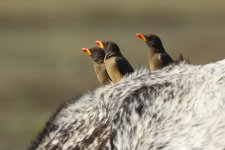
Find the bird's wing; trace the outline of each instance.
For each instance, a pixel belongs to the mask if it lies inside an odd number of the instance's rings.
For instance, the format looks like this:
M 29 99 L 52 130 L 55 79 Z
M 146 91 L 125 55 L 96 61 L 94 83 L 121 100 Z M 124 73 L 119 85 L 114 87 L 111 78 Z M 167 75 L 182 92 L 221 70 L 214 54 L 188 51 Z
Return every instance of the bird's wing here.
M 123 75 L 134 72 L 134 70 L 127 60 L 125 58 L 121 57 L 117 57 L 116 60 L 117 67 L 120 73 Z
M 160 53 L 160 61 L 162 62 L 163 66 L 170 65 L 168 64 L 174 63 L 173 59 L 166 53 L 162 53 L 161 55 Z

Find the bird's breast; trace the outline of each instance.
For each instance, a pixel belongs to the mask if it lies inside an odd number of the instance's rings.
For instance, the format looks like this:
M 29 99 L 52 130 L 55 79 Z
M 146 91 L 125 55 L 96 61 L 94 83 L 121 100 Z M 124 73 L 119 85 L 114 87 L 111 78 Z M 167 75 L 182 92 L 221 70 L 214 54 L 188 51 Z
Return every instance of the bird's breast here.
M 104 63 L 103 64 L 99 64 L 95 63 L 94 65 L 94 69 L 98 80 L 100 84 L 106 84 L 110 82 L 110 78 L 108 74 Z
M 116 57 L 112 57 L 110 58 L 105 60 L 105 63 L 106 69 L 112 81 L 115 82 L 119 81 L 123 76 L 120 72 L 118 66 L 116 59 Z
M 149 66 L 151 71 L 157 70 L 162 68 L 163 67 L 162 63 L 160 59 L 160 54 L 151 54 L 153 55 L 149 55 Z

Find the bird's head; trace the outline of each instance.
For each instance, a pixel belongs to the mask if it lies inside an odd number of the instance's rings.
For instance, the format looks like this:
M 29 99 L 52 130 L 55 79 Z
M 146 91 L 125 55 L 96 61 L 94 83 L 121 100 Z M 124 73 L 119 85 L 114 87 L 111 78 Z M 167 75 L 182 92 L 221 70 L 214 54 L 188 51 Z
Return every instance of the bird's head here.
M 103 61 L 105 56 L 105 54 L 104 49 L 98 47 L 95 47 L 91 48 L 82 48 L 83 52 L 84 52 L 88 55 L 92 57 L 94 61 Z
M 152 34 L 145 35 L 141 33 L 137 33 L 136 36 L 144 41 L 152 50 L 159 51 L 164 51 L 164 50 L 161 39 L 156 35 Z
M 104 48 L 106 55 L 117 54 L 121 55 L 119 54 L 121 54 L 119 46 L 114 42 L 112 41 L 96 41 L 96 43 L 100 48 Z

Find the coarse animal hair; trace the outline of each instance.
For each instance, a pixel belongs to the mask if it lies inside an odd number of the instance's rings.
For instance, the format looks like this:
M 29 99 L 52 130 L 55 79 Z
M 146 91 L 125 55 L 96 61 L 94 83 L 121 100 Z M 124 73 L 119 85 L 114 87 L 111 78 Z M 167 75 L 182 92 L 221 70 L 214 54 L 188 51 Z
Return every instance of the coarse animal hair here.
M 57 112 L 51 118 L 37 137 L 32 143 L 29 149 L 64 149 L 68 150 L 73 149 L 109 149 L 128 150 L 135 149 L 144 150 L 148 149 L 155 150 L 187 150 L 191 149 L 218 150 L 225 150 L 225 60 L 205 65 L 193 65 L 182 63 L 175 65 L 171 65 L 161 70 L 155 71 L 151 73 L 148 69 L 140 68 L 117 83 L 104 86 L 97 88 L 67 102 L 59 108 Z

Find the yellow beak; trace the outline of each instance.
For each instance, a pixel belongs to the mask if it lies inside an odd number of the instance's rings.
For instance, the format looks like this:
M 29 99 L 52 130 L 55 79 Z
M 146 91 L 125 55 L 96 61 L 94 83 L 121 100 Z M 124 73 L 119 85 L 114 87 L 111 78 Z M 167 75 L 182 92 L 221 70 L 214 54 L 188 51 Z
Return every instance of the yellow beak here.
M 100 48 L 104 48 L 104 47 L 101 41 L 97 40 L 99 41 L 96 41 L 96 43 Z
M 147 41 L 145 37 L 142 33 L 137 33 L 136 36 L 141 39 L 145 42 Z
M 91 54 L 90 50 L 87 48 L 82 48 L 83 52 L 84 52 L 88 55 L 90 56 Z

